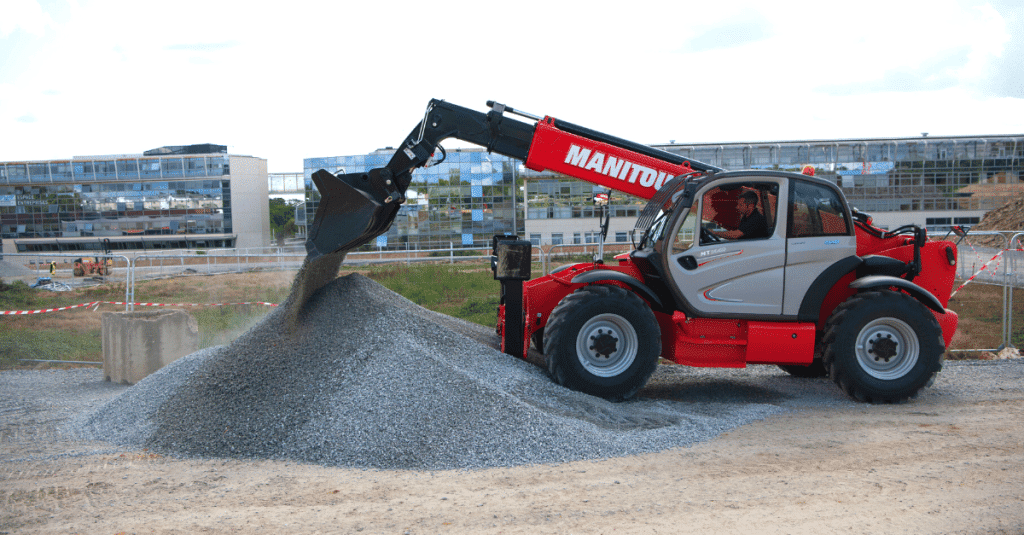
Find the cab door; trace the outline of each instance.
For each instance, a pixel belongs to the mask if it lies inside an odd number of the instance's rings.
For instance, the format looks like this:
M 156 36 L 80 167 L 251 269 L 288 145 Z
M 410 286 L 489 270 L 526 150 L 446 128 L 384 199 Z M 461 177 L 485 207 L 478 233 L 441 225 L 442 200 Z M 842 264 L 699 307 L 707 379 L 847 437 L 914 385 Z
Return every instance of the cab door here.
M 789 190 L 787 242 L 788 264 L 785 277 L 784 314 L 797 315 L 805 296 L 819 275 L 834 264 L 856 254 L 856 235 L 844 200 L 835 187 L 819 181 L 792 179 Z
M 699 314 L 713 317 L 718 315 L 750 318 L 760 316 L 778 316 L 782 314 L 784 293 L 786 254 L 786 227 L 778 213 L 778 206 L 786 206 L 788 191 L 785 177 L 758 176 L 729 178 L 709 184 L 699 191 L 689 213 L 665 238 L 673 240 L 667 250 L 670 276 L 689 305 Z M 759 238 L 736 237 L 730 238 L 741 225 L 739 202 L 745 191 L 757 194 L 757 209 L 764 217 L 768 227 Z

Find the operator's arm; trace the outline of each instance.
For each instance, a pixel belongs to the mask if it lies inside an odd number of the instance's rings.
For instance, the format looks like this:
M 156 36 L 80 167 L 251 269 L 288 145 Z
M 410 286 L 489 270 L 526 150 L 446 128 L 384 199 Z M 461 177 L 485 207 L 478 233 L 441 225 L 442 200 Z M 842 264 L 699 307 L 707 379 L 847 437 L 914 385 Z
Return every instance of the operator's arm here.
M 714 234 L 722 238 L 729 239 L 739 239 L 744 237 L 744 233 L 740 230 L 736 230 L 718 231 L 710 231 Z

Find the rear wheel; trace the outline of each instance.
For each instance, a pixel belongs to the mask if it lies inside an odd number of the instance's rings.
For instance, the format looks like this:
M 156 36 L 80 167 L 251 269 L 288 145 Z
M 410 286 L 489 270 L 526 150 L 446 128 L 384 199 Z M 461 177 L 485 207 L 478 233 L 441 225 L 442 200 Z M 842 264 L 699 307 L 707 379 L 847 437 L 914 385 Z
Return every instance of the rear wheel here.
M 660 331 L 653 313 L 643 300 L 631 292 L 616 286 L 606 285 L 595 285 L 581 288 L 563 299 L 553 310 L 544 331 L 543 348 L 547 351 L 548 372 L 557 383 L 572 389 L 613 400 L 623 400 L 633 396 L 646 382 L 655 369 L 661 350 Z
M 887 290 L 860 293 L 850 298 L 839 306 L 827 322 L 824 337 L 825 350 L 823 362 L 832 380 L 851 397 L 860 401 L 893 403 L 904 401 L 917 395 L 920 390 L 933 382 L 943 363 L 944 347 L 941 329 L 932 312 L 915 299 L 905 294 Z

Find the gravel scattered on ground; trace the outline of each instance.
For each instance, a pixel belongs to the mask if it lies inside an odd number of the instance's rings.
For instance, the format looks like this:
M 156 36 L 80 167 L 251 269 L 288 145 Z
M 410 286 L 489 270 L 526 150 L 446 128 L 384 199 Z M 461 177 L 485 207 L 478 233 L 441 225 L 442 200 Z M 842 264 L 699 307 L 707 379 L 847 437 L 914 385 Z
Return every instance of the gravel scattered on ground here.
M 155 373 L 94 412 L 81 425 L 85 437 L 176 456 L 288 459 L 330 466 L 387 469 L 463 469 L 553 463 L 651 452 L 703 442 L 725 431 L 785 410 L 774 404 L 747 399 L 721 400 L 713 404 L 646 399 L 616 404 L 565 389 L 552 383 L 540 369 L 492 349 L 465 335 L 476 327 L 422 308 L 360 274 L 338 278 L 316 294 L 299 314 L 293 333 L 288 327 L 287 310 L 276 311 L 231 344 L 198 351 Z
M 345 533 L 527 533 L 582 532 L 749 533 L 753 521 L 766 533 L 813 534 L 827 532 L 913 533 L 1021 533 L 1021 401 L 1024 390 L 1024 360 L 948 362 L 935 384 L 906 405 L 868 405 L 849 401 L 826 379 L 794 379 L 772 365 L 741 369 L 703 369 L 662 365 L 639 396 L 687 405 L 694 411 L 716 412 L 719 404 L 768 403 L 785 411 L 726 433 L 709 442 L 652 454 L 553 465 L 547 464 L 488 470 L 388 471 L 349 469 L 286 460 L 186 459 L 98 442 L 84 442 L 58 430 L 70 420 L 136 388 L 104 382 L 100 369 L 0 371 L 0 504 L 0 532 L 49 534 L 138 532 Z

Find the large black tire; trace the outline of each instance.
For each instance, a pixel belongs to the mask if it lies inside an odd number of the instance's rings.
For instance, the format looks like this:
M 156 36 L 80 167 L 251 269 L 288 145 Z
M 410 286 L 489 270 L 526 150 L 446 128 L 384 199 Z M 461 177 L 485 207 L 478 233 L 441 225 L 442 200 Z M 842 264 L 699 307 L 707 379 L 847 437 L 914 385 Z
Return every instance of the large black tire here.
M 543 346 L 546 352 L 549 373 L 555 382 L 572 389 L 615 401 L 628 399 L 644 386 L 656 368 L 661 349 L 660 329 L 652 311 L 638 296 L 620 287 L 609 285 L 594 285 L 584 287 L 567 296 L 554 308 L 544 329 Z
M 858 401 L 878 403 L 899 403 L 916 396 L 921 389 L 930 385 L 941 370 L 945 351 L 941 328 L 931 311 L 909 295 L 887 290 L 862 292 L 851 297 L 834 310 L 825 327 L 823 363 L 831 378 L 847 395 Z

